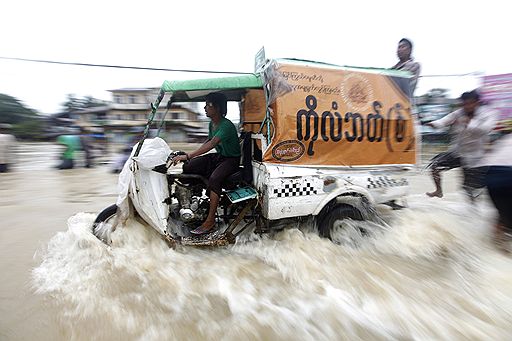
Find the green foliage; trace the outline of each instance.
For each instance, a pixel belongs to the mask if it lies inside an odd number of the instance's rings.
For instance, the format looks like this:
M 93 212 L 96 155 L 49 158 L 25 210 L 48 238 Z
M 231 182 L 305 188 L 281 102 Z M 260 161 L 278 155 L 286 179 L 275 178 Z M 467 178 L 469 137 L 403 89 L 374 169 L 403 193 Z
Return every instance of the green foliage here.
M 33 119 L 37 118 L 37 114 L 31 109 L 26 107 L 17 99 L 11 96 L 4 94 L 0 94 L 0 123 L 4 123 L 15 124 L 19 123 L 27 119 Z
M 106 105 L 105 101 L 95 98 L 91 96 L 80 97 L 73 94 L 68 94 L 65 102 L 61 104 L 62 108 L 62 112 L 71 112 L 93 107 L 96 107 Z
M 434 88 L 430 90 L 429 90 L 426 95 L 430 98 L 445 98 L 447 97 L 448 89 L 442 88 Z
M 12 129 L 13 133 L 17 138 L 33 140 L 34 139 L 44 139 L 45 137 L 43 131 L 43 125 L 42 121 L 34 119 L 26 120 L 17 124 L 13 125 Z
M 0 123 L 7 123 L 12 125 L 13 129 L 13 133 L 17 138 L 32 139 L 39 139 L 43 137 L 43 124 L 39 115 L 33 110 L 24 106 L 19 100 L 11 96 L 4 94 L 0 94 Z

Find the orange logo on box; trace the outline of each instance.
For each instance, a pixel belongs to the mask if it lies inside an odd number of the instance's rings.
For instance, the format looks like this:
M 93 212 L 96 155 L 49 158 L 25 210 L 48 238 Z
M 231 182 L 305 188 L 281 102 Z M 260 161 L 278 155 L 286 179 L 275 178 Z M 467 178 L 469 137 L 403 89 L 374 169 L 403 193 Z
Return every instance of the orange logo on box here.
M 302 157 L 305 151 L 305 147 L 303 143 L 297 140 L 287 140 L 279 143 L 272 148 L 272 156 L 279 161 L 288 162 L 294 161 Z
M 341 89 L 343 98 L 348 107 L 353 110 L 358 111 L 366 111 L 370 106 L 373 100 L 374 94 L 373 89 L 370 83 L 367 78 L 360 74 L 354 73 L 348 73 L 343 80 Z

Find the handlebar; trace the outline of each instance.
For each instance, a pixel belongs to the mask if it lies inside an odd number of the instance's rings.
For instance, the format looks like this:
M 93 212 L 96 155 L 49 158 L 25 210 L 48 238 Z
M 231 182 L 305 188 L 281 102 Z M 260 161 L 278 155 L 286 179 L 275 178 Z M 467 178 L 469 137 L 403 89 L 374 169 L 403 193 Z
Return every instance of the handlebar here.
M 162 164 L 154 167 L 153 170 L 153 171 L 158 172 L 164 174 L 166 174 L 168 169 L 171 165 L 174 158 L 180 155 L 184 155 L 187 154 L 183 151 L 174 151 L 170 153 L 167 159 L 165 164 Z

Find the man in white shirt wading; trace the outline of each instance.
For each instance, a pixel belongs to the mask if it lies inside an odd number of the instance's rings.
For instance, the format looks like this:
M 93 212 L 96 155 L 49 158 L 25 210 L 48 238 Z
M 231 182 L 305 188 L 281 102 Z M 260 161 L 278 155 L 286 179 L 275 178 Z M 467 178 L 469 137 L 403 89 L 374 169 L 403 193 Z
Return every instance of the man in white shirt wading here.
M 484 169 L 477 167 L 484 154 L 486 144 L 489 142 L 489 134 L 495 125 L 496 119 L 496 112 L 489 108 L 480 105 L 479 94 L 474 90 L 472 91 L 463 93 L 460 98 L 462 102 L 462 108 L 457 110 L 438 120 L 425 124 L 437 128 L 450 126 L 452 130 L 453 136 L 452 144 L 447 152 L 441 153 L 433 158 L 429 166 L 432 171 L 432 176 L 436 187 L 435 191 L 426 193 L 430 197 L 443 197 L 443 193 L 441 185 L 441 171 L 462 167 L 464 177 L 463 188 L 473 201 L 474 197 L 474 190 L 483 187 L 483 183 Z

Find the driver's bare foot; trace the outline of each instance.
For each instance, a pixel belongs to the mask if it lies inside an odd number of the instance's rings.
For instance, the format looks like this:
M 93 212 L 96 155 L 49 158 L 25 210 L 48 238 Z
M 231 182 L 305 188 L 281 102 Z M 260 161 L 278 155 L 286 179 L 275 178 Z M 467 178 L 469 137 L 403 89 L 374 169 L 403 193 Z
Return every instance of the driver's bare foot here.
M 215 223 L 211 223 L 205 222 L 197 228 L 193 230 L 189 231 L 193 234 L 199 235 L 208 233 L 213 232 L 215 225 Z
M 437 197 L 441 198 L 443 197 L 443 193 L 440 191 L 435 191 L 433 192 L 427 192 L 426 195 L 430 197 Z

